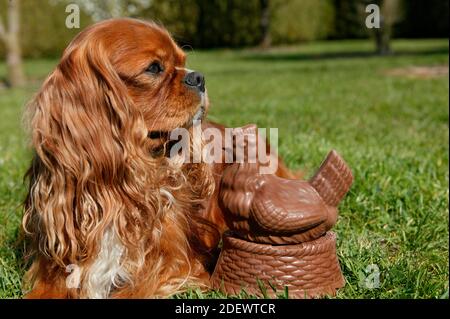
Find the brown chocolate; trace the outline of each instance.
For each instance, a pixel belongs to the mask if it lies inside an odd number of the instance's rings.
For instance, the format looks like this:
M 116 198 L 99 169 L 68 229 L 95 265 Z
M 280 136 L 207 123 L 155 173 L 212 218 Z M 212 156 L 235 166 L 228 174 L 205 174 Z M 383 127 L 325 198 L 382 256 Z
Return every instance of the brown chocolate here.
M 287 286 L 289 298 L 313 298 L 328 295 L 335 295 L 337 289 L 343 287 L 345 283 L 336 253 L 336 238 L 334 233 L 328 232 L 314 241 L 293 245 L 283 245 L 279 246 L 255 243 L 237 238 L 228 233 L 224 237 L 223 249 L 211 279 L 214 287 L 229 294 L 238 294 L 244 289 L 247 293 L 259 296 L 263 295 L 260 284 L 264 285 L 267 295 L 273 297 L 284 293 Z
M 259 173 L 258 164 L 245 162 L 233 164 L 224 171 L 221 184 L 220 199 L 225 210 L 227 223 L 230 230 L 224 237 L 224 245 L 212 279 L 213 285 L 217 288 L 229 293 L 238 293 L 242 287 L 249 293 L 261 294 L 257 279 L 267 282 L 272 280 L 271 285 L 279 288 L 288 287 L 290 297 L 314 297 L 326 294 L 334 295 L 337 288 L 342 287 L 344 282 L 335 250 L 335 235 L 329 231 L 336 222 L 338 213 L 337 206 L 349 190 L 353 180 L 352 172 L 336 151 L 332 150 L 310 181 L 286 179 L 272 175 Z M 255 126 L 248 126 L 243 129 L 248 133 L 255 132 Z M 245 147 L 255 147 L 254 143 L 248 142 Z
M 236 164 L 226 169 L 223 175 L 221 189 L 221 198 L 223 205 L 228 211 L 227 216 L 229 228 L 240 238 L 262 243 L 279 244 L 287 244 L 298 243 L 313 240 L 321 236 L 335 224 L 337 217 L 337 205 L 350 188 L 353 178 L 350 170 L 335 150 L 332 150 L 317 172 L 309 181 L 284 179 L 273 175 L 257 173 L 256 164 Z

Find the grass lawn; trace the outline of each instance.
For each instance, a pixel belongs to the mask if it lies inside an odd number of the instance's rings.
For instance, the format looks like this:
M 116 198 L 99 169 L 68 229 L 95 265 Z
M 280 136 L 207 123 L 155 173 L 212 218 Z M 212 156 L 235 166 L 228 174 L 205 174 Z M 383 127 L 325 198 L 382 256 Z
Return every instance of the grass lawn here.
M 449 87 L 448 76 L 427 76 L 391 71 L 416 66 L 448 66 L 448 40 L 399 41 L 392 43 L 397 55 L 382 57 L 371 56 L 372 43 L 367 41 L 322 42 L 275 49 L 265 53 L 249 50 L 190 51 L 188 66 L 201 71 L 205 74 L 212 106 L 209 118 L 233 127 L 253 122 L 260 127 L 279 127 L 279 152 L 290 167 L 312 173 L 330 149 L 337 149 L 353 169 L 356 181 L 340 208 L 340 217 L 334 230 L 338 233 L 338 254 L 347 285 L 338 292 L 337 298 L 448 298 L 449 265 L 448 261 L 448 213 Z M 20 203 L 25 194 L 22 178 L 31 157 L 26 145 L 26 136 L 20 122 L 23 107 L 48 72 L 54 67 L 56 60 L 26 61 L 27 73 L 32 80 L 29 88 L 18 90 L 9 90 L 0 87 L 0 298 L 21 297 L 21 278 L 23 274 L 22 248 L 16 244 L 21 217 Z M 371 288 L 364 283 L 377 268 L 379 272 L 379 286 Z M 177 297 L 222 297 L 217 293 L 201 293 L 194 291 Z M 0 79 L 5 75 L 5 65 L 0 61 Z

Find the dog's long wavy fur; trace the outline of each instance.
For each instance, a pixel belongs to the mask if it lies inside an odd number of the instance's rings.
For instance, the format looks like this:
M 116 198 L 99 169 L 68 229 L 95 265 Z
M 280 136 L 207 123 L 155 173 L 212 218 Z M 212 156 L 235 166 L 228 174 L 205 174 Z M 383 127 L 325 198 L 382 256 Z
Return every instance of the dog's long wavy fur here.
M 200 285 L 204 282 L 202 258 L 209 251 L 208 243 L 217 243 L 218 235 L 213 225 L 200 216 L 202 202 L 214 192 L 214 177 L 206 164 L 180 164 L 166 156 L 150 156 L 147 126 L 141 109 L 134 104 L 123 81 L 113 67 L 102 41 L 96 38 L 100 33 L 87 30 L 78 36 L 65 51 L 59 64 L 47 79 L 28 107 L 27 115 L 34 157 L 28 171 L 29 189 L 25 204 L 23 226 L 30 242 L 32 265 L 27 274 L 27 284 L 31 288 L 28 297 L 70 297 L 74 298 L 139 297 L 165 297 L 182 290 L 190 284 Z M 67 265 L 75 265 L 80 271 L 79 285 L 75 288 L 67 288 Z M 148 25 L 165 33 L 158 25 Z

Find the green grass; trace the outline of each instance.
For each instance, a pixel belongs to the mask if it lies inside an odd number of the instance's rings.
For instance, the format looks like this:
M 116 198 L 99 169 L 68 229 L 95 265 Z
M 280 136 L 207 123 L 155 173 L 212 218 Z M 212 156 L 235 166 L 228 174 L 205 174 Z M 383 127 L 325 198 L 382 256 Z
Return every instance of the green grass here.
M 398 54 L 392 56 L 380 57 L 370 55 L 373 43 L 365 41 L 342 41 L 317 43 L 276 49 L 265 53 L 251 50 L 190 51 L 188 67 L 202 71 L 205 75 L 212 106 L 209 117 L 230 126 L 240 126 L 252 122 L 261 127 L 279 127 L 279 152 L 290 168 L 312 172 L 331 148 L 336 148 L 354 170 L 355 182 L 350 192 L 340 207 L 340 217 L 334 230 L 338 233 L 338 254 L 347 285 L 339 291 L 337 298 L 448 298 L 448 233 L 449 221 L 448 216 L 449 84 L 447 76 L 432 78 L 415 78 L 386 75 L 386 70 L 411 66 L 448 65 L 448 40 L 394 41 L 393 48 Z M 21 297 L 20 284 L 24 269 L 21 248 L 16 246 L 21 216 L 20 203 L 25 194 L 22 178 L 30 158 L 20 120 L 23 106 L 57 61 L 26 61 L 27 73 L 34 80 L 29 88 L 18 90 L 0 89 L 0 297 Z M 380 270 L 380 286 L 371 290 L 362 285 L 367 267 L 373 264 Z M 203 293 L 193 290 L 177 297 L 198 298 L 225 297 L 217 292 Z M 4 76 L 5 66 L 0 62 L 0 78 Z M 240 297 L 248 297 L 244 292 Z

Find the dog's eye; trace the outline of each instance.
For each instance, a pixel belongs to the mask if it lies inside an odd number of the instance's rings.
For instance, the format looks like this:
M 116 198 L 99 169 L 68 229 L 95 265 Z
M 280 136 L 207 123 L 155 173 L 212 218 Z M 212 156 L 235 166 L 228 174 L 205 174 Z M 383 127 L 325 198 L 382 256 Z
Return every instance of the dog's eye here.
M 158 74 L 162 72 L 163 70 L 162 66 L 158 62 L 154 62 L 149 65 L 149 66 L 146 70 L 146 72 L 153 74 Z

